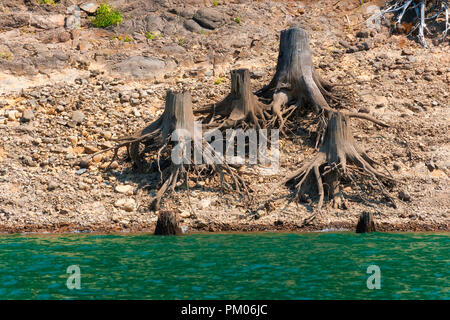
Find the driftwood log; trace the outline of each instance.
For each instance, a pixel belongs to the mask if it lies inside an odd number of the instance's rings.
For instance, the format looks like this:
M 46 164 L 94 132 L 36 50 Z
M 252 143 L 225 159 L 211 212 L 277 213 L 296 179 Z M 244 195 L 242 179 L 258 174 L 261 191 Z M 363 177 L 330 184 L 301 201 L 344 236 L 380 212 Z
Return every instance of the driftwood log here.
M 178 224 L 178 220 L 177 216 L 174 212 L 170 211 L 161 211 L 159 214 L 156 226 L 154 233 L 154 235 L 181 235 L 182 231 Z

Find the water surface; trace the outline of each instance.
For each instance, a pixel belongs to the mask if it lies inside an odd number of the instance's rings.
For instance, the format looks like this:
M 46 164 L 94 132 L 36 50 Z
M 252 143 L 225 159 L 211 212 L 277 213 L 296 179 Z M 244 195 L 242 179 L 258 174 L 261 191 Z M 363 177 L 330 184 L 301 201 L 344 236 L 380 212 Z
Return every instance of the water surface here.
M 0 235 L 0 299 L 449 299 L 450 234 L 391 233 L 354 234 L 350 233 L 256 233 L 252 234 L 196 234 L 178 237 L 159 237 L 147 234 L 131 235 Z M 67 268 L 72 265 L 80 266 L 81 289 L 69 289 L 66 284 L 69 276 Z M 380 267 L 380 289 L 368 289 L 367 280 L 373 273 L 367 274 L 367 269 L 371 264 Z

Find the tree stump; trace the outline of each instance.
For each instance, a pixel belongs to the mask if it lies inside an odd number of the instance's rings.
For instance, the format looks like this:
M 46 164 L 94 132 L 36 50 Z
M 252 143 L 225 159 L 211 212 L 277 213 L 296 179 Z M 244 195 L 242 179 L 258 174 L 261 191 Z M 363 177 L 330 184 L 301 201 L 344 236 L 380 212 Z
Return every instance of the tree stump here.
M 209 126 L 220 126 L 220 128 L 233 127 L 248 120 L 257 127 L 260 128 L 262 123 L 265 121 L 264 108 L 262 104 L 258 102 L 257 97 L 251 92 L 251 85 L 250 74 L 248 69 L 231 70 L 231 89 L 229 94 L 220 102 L 207 106 L 196 111 L 197 114 L 208 114 L 209 116 L 205 122 L 208 122 Z
M 376 170 L 373 166 L 376 162 L 368 157 L 368 156 L 356 143 L 351 133 L 349 126 L 349 118 L 345 113 L 339 112 L 330 112 L 330 116 L 321 147 L 315 157 L 289 176 L 284 180 L 284 184 L 292 180 L 297 181 L 296 186 L 296 196 L 300 199 L 304 192 L 302 187 L 311 171 L 314 175 L 317 186 L 317 192 L 319 196 L 318 209 L 322 208 L 325 193 L 323 179 L 325 179 L 328 190 L 329 199 L 333 201 L 333 206 L 341 208 L 342 202 L 339 184 L 341 176 L 347 176 L 350 170 L 361 172 L 375 181 L 378 185 L 385 196 L 389 198 L 393 205 L 396 206 L 394 199 L 385 192 L 379 179 L 393 181 L 392 176 L 388 176 Z M 350 163 L 353 168 L 348 167 Z
M 232 168 L 215 152 L 211 146 L 202 136 L 196 137 L 193 111 L 191 96 L 188 92 L 179 93 L 167 92 L 164 112 L 159 118 L 135 134 L 121 138 L 116 146 L 103 150 L 99 154 L 114 149 L 114 155 L 112 161 L 117 158 L 118 150 L 122 147 L 127 147 L 129 157 L 138 170 L 143 170 L 145 154 L 151 154 L 156 160 L 157 169 L 160 176 L 160 184 L 155 195 L 152 199 L 150 207 L 154 210 L 159 210 L 161 201 L 164 195 L 174 191 L 180 179 L 184 180 L 186 189 L 189 189 L 188 182 L 190 173 L 195 173 L 197 182 L 202 176 L 210 178 L 217 173 L 221 178 L 221 185 L 224 186 L 224 176 L 231 179 L 238 194 L 244 192 L 248 197 L 248 190 L 245 182 L 238 174 L 236 170 Z M 198 155 L 199 150 L 201 159 L 193 158 Z M 161 157 L 164 161 L 165 166 L 161 166 Z M 144 149 L 140 151 L 143 144 Z
M 154 235 L 181 235 L 182 231 L 180 227 L 178 226 L 178 222 L 177 215 L 171 211 L 160 211 L 159 215 L 154 233 Z
M 330 83 L 320 78 L 313 67 L 312 58 L 309 42 L 309 37 L 306 31 L 298 27 L 294 27 L 289 29 L 281 31 L 278 60 L 275 74 L 270 83 L 266 86 L 256 92 L 256 95 L 273 101 L 273 110 L 280 117 L 283 113 L 283 109 L 287 106 L 291 105 L 302 106 L 306 100 L 312 103 L 315 112 L 318 113 L 324 109 L 329 109 L 328 104 L 322 95 L 332 96 L 329 90 L 333 87 Z
M 373 215 L 371 212 L 363 212 L 360 217 L 356 227 L 356 233 L 376 232 L 375 224 L 374 220 Z

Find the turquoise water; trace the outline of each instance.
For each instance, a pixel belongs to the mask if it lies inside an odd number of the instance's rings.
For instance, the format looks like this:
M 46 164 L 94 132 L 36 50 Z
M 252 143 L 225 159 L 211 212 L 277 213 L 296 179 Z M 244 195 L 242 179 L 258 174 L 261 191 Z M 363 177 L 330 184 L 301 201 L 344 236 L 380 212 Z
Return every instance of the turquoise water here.
M 449 234 L 426 234 L 410 233 L 394 234 L 380 233 L 364 234 L 342 233 L 257 233 L 253 234 L 197 234 L 178 237 L 158 237 L 146 234 L 134 235 L 0 235 L 0 299 L 414 299 L 450 299 L 449 267 L 450 239 Z M 69 289 L 66 284 L 70 275 L 66 270 L 70 265 L 79 265 L 81 289 Z M 373 274 L 366 271 L 371 264 L 380 267 L 380 289 L 367 289 L 367 279 Z M 69 284 L 76 284 L 72 277 Z

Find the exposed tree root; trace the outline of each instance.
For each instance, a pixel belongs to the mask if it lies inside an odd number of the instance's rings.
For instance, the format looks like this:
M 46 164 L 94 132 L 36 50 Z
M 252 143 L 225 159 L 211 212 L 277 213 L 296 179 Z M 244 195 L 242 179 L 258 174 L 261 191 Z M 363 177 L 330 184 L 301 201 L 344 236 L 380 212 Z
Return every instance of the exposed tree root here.
M 369 20 L 375 20 L 385 16 L 388 13 L 393 13 L 395 16 L 395 20 L 394 29 L 404 21 L 406 16 L 414 25 L 408 35 L 411 34 L 418 29 L 418 37 L 421 44 L 426 48 L 428 47 L 425 37 L 424 30 L 430 35 L 434 34 L 432 33 L 427 26 L 427 21 L 431 23 L 431 21 L 444 24 L 441 38 L 441 41 L 445 41 L 449 28 L 450 30 L 449 17 L 448 0 L 392 0 L 387 2 L 387 5 L 378 13 L 369 18 Z

